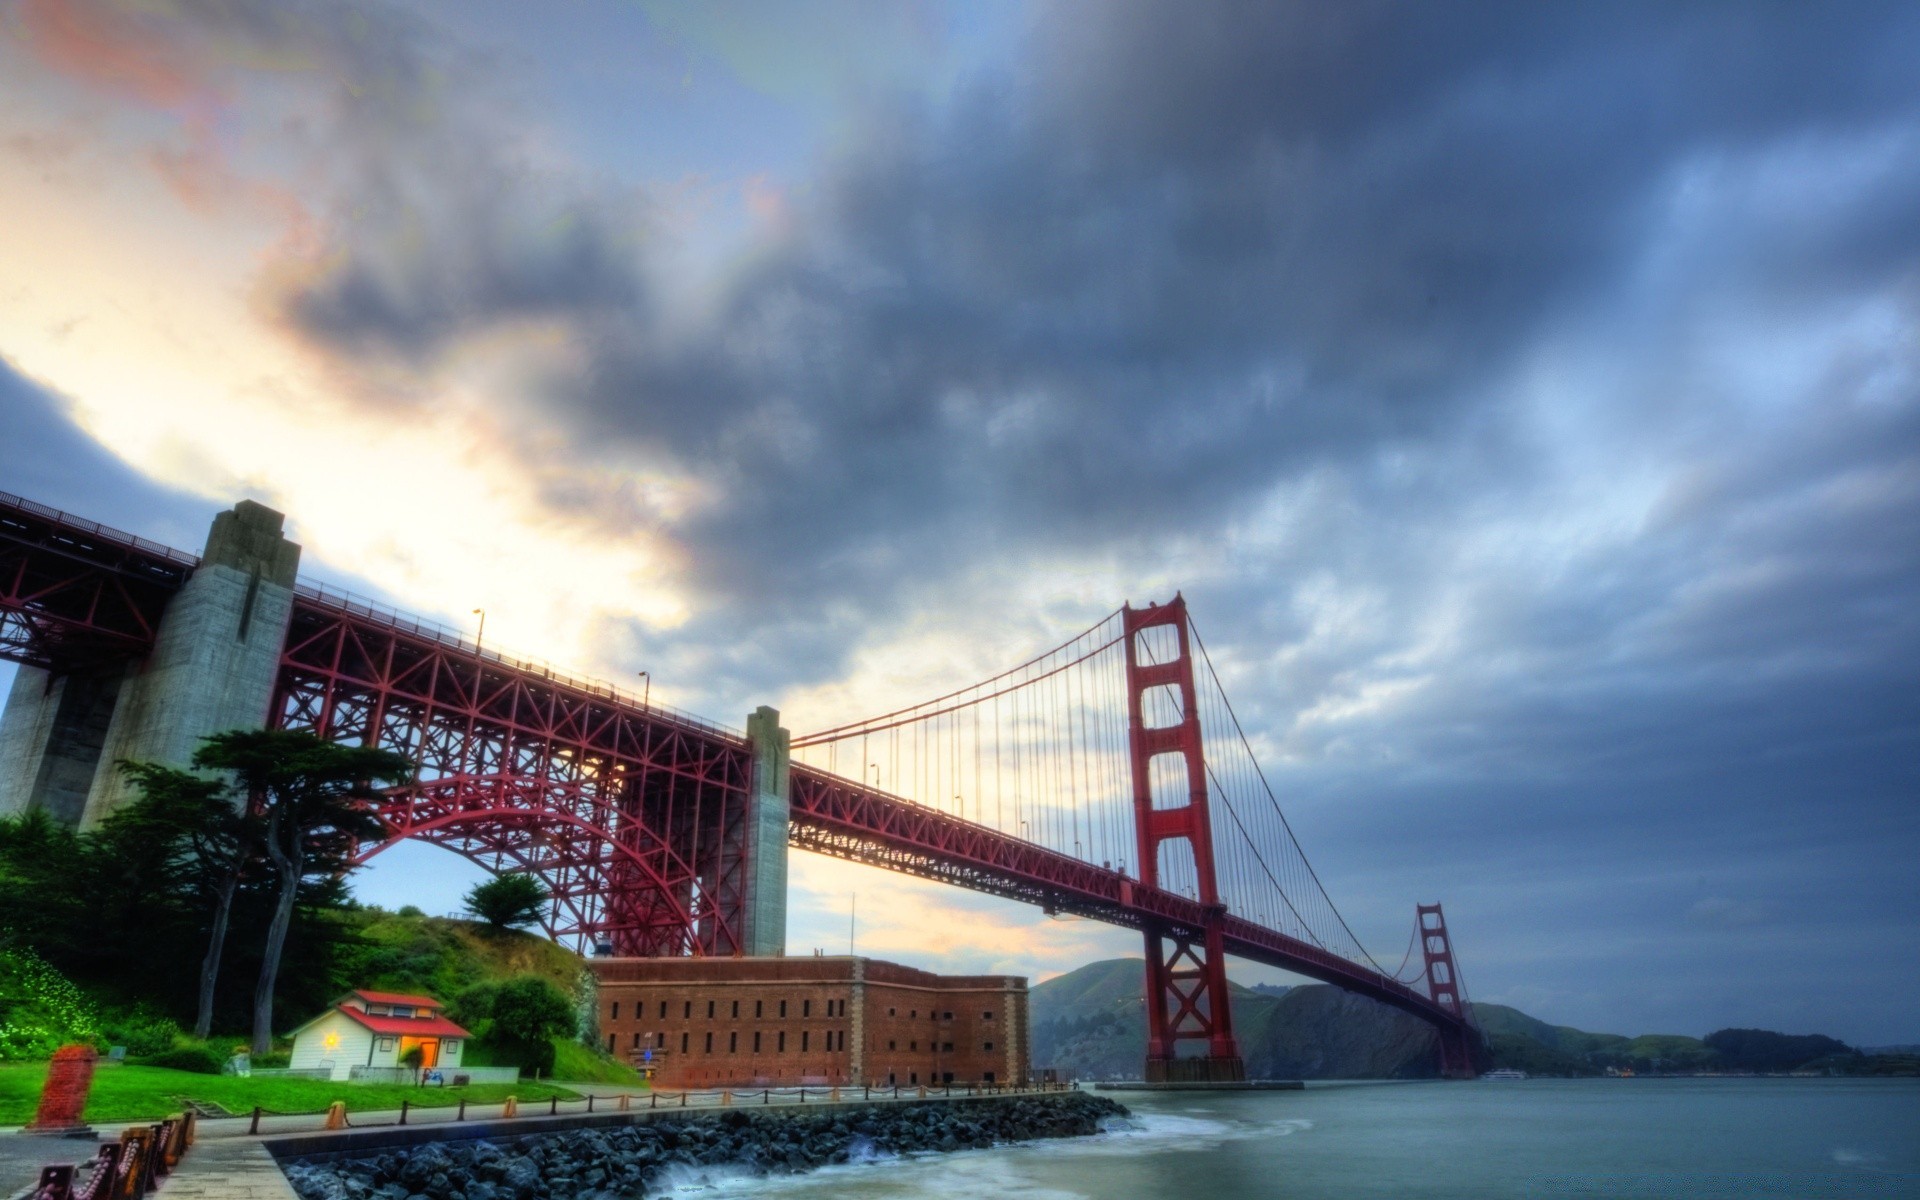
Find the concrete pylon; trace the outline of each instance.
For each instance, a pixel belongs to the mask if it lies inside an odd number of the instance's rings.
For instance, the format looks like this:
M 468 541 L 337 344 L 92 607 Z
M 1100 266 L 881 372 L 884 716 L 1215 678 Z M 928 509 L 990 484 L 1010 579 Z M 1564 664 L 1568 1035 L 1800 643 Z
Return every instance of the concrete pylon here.
M 752 775 L 746 819 L 746 878 L 740 953 L 751 956 L 784 955 L 786 946 L 787 863 L 790 809 L 790 733 L 781 727 L 778 711 L 762 705 L 749 716 L 746 731 L 752 754 Z
M 301 547 L 283 537 L 284 515 L 254 501 L 243 501 L 215 518 L 200 565 L 165 610 L 151 655 L 121 682 L 80 819 L 84 827 L 97 824 L 132 794 L 115 762 L 126 758 L 186 767 L 204 737 L 224 730 L 266 726 L 291 611 Z
M 19 667 L 0 719 L 0 816 L 16 815 L 37 808 L 66 825 L 78 825 L 84 812 L 123 678 L 132 668 L 121 662 L 93 670 L 56 674 L 37 667 Z

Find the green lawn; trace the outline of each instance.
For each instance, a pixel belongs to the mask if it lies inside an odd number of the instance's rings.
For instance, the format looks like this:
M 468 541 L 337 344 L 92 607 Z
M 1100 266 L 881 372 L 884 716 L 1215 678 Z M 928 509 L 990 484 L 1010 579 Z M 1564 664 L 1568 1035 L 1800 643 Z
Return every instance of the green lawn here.
M 96 1071 L 85 1116 L 88 1120 L 106 1122 L 161 1118 L 182 1109 L 182 1097 L 218 1104 L 235 1113 L 250 1111 L 255 1105 L 277 1112 L 313 1112 L 323 1110 L 334 1100 L 345 1100 L 349 1111 L 396 1110 L 404 1099 L 417 1106 L 450 1106 L 463 1098 L 473 1103 L 496 1103 L 514 1094 L 524 1103 L 552 1098 L 579 1099 L 579 1093 L 547 1083 L 483 1084 L 458 1088 L 338 1083 L 325 1081 L 218 1076 L 131 1065 L 103 1066 Z M 21 1125 L 32 1119 L 46 1071 L 45 1063 L 0 1065 L 0 1125 Z

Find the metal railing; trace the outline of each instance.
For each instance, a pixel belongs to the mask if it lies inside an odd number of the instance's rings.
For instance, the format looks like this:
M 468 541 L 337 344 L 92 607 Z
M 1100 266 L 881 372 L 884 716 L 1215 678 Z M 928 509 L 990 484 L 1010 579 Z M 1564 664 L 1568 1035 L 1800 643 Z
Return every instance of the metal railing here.
M 0 507 L 11 507 L 73 529 L 79 530 L 101 540 L 126 547 L 188 567 L 197 566 L 201 559 L 197 556 L 45 505 L 0 490 Z
M 95 1157 L 82 1163 L 43 1166 L 37 1183 L 25 1193 L 27 1200 L 136 1200 L 155 1189 L 173 1169 L 196 1139 L 197 1118 L 190 1110 L 150 1126 L 135 1126 L 122 1131 L 118 1141 L 99 1143 Z M 84 1183 L 76 1182 L 80 1168 L 92 1166 Z
M 349 1080 L 355 1083 L 382 1083 L 415 1086 L 460 1086 L 467 1084 L 516 1083 L 521 1075 L 519 1067 L 382 1067 L 355 1064 L 349 1068 Z
M 743 734 L 708 718 L 649 700 L 650 696 L 633 693 L 604 681 L 563 672 L 544 660 L 505 653 L 474 643 L 455 630 L 381 602 L 304 577 L 296 582 L 294 591 L 303 598 L 477 656 L 511 670 L 537 676 L 560 687 L 595 696 L 737 741 Z M 13 508 L 97 538 L 190 568 L 200 565 L 201 557 L 0 490 L 0 508 Z
M 473 1120 L 496 1120 L 664 1110 L 712 1110 L 753 1107 L 786 1107 L 816 1104 L 958 1100 L 1060 1093 L 1075 1090 L 1068 1083 L 1038 1082 L 1024 1086 L 972 1084 L 684 1089 L 679 1091 L 590 1095 L 569 1099 L 551 1097 L 522 1104 L 515 1096 L 502 1101 L 478 1103 L 461 1098 L 450 1104 L 422 1104 L 403 1099 L 399 1109 L 365 1113 L 356 1118 L 339 1103 L 322 1110 L 281 1111 L 260 1107 L 232 1116 L 199 1118 L 208 1136 L 241 1136 L 238 1123 L 245 1122 L 244 1135 L 253 1136 L 306 1132 L 316 1129 L 381 1128 L 427 1124 L 451 1124 Z
M 300 598 L 472 655 L 516 672 L 536 676 L 556 685 L 738 741 L 744 735 L 707 718 L 656 702 L 605 681 L 562 672 L 549 662 L 505 653 L 495 648 L 483 646 L 455 630 L 372 599 L 303 578 L 293 589 Z

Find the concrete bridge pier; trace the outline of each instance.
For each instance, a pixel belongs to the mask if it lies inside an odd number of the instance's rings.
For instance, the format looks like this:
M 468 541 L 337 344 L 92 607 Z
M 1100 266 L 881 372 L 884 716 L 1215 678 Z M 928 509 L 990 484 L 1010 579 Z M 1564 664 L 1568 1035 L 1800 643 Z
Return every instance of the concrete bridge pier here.
M 746 881 L 742 909 L 741 953 L 750 956 L 784 955 L 786 947 L 787 856 L 789 843 L 790 789 L 790 732 L 780 726 L 779 711 L 763 704 L 748 717 L 746 733 L 753 757 L 746 823 Z
M 266 724 L 291 611 L 300 547 L 283 538 L 284 515 L 250 500 L 215 517 L 200 564 L 163 612 L 153 648 L 143 661 L 65 672 L 21 667 L 0 720 L 0 814 L 40 808 L 66 823 L 92 827 L 127 800 L 131 792 L 115 763 L 124 758 L 186 767 L 204 736 L 233 728 L 262 728 Z

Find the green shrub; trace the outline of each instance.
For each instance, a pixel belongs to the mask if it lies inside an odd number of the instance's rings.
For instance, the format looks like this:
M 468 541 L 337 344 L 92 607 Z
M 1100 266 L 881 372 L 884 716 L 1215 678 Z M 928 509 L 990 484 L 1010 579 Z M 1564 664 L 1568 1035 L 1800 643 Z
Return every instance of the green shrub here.
M 111 1046 L 125 1046 L 128 1057 L 143 1058 L 165 1053 L 171 1050 L 184 1033 L 176 1021 L 141 1007 L 105 1023 L 103 1038 Z
M 0 940 L 0 1060 L 44 1059 L 62 1045 L 79 1042 L 94 1043 L 100 1038 L 100 1021 L 93 1004 L 80 990 L 25 945 L 9 945 Z
M 276 1050 L 263 1054 L 254 1054 L 250 1056 L 251 1067 L 266 1069 L 284 1068 L 290 1066 L 292 1054 L 290 1050 Z
M 172 1049 L 140 1060 L 140 1065 L 165 1068 L 204 1074 L 220 1075 L 226 1060 L 209 1045 L 189 1039 L 180 1039 Z
M 495 1038 L 540 1043 L 554 1037 L 572 1037 L 576 1031 L 576 1013 L 571 999 L 550 981 L 536 975 L 522 974 L 502 984 L 494 994 L 491 1012 L 493 1022 L 491 1033 Z

